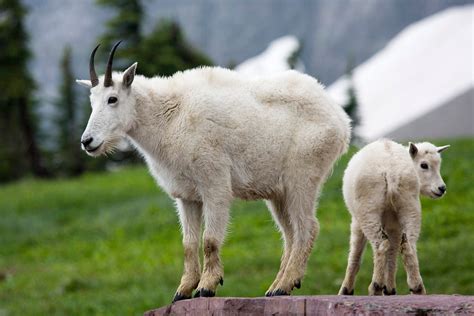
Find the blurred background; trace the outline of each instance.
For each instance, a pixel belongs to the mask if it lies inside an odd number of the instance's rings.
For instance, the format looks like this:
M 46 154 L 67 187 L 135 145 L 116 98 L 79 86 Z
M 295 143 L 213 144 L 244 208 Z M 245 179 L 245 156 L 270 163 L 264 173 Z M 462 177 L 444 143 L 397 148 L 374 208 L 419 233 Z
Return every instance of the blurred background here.
M 139 314 L 148 309 L 170 302 L 180 277 L 182 261 L 179 227 L 171 200 L 157 188 L 140 159 L 133 151 L 117 153 L 107 158 L 92 159 L 81 152 L 79 140 L 90 113 L 88 91 L 76 85 L 75 78 L 88 79 L 88 61 L 91 50 L 98 43 L 103 44 L 96 59 L 97 72 L 102 74 L 110 46 L 118 40 L 124 40 L 116 55 L 115 70 L 122 70 L 138 60 L 138 74 L 169 76 L 175 72 L 203 65 L 227 67 L 250 76 L 269 74 L 288 69 L 304 72 L 318 79 L 351 116 L 355 127 L 351 152 L 340 161 L 322 194 L 318 215 L 322 229 L 308 268 L 308 276 L 297 294 L 335 294 L 343 278 L 349 237 L 349 220 L 340 192 L 342 172 L 357 147 L 383 136 L 400 141 L 430 140 L 439 145 L 449 143 L 453 146 L 444 155 L 443 175 L 448 187 L 448 195 L 440 201 L 422 200 L 426 213 L 419 247 L 421 267 L 428 293 L 474 294 L 474 197 L 472 169 L 474 158 L 474 6 L 471 1 L 453 0 L 319 0 L 261 0 L 257 1 L 185 0 L 0 0 L 0 315 L 13 315 L 26 312 L 37 314 Z M 279 236 L 263 203 L 235 202 L 228 241 L 223 253 L 227 283 L 217 294 L 223 296 L 261 296 L 278 270 L 280 251 Z M 368 250 L 355 294 L 366 294 L 371 272 L 370 255 Z M 399 272 L 399 293 L 407 292 L 403 272 Z

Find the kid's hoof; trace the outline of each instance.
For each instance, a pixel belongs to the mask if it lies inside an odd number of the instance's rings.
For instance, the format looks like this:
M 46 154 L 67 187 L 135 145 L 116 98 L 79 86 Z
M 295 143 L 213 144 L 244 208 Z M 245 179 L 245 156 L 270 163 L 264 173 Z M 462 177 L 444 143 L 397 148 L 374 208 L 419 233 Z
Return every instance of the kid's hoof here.
M 276 289 L 276 290 L 272 292 L 272 296 L 286 296 L 290 295 L 289 293 L 281 289 Z
M 200 297 L 213 297 L 215 296 L 215 292 L 211 290 L 205 289 L 198 289 L 194 296 L 195 298 Z
M 410 289 L 410 292 L 411 294 L 420 295 L 426 294 L 424 287 L 421 283 L 420 285 L 416 286 L 414 289 Z
M 343 287 L 341 293 L 341 295 L 354 295 L 354 290 L 353 288 L 350 292 L 347 288 L 348 287 Z
M 384 286 L 381 285 L 376 282 L 373 282 L 369 287 L 369 295 L 382 295 L 383 290 Z
M 389 291 L 386 286 L 384 286 L 383 293 L 385 296 L 396 295 L 396 290 L 397 289 L 393 288 Z
M 189 299 L 192 297 L 190 296 L 186 296 L 178 292 L 177 292 L 174 297 L 172 303 L 182 300 Z
M 219 282 L 222 287 L 224 284 L 224 279 L 221 277 Z
M 298 289 L 302 288 L 301 287 L 301 280 L 299 280 L 295 282 L 295 287 Z

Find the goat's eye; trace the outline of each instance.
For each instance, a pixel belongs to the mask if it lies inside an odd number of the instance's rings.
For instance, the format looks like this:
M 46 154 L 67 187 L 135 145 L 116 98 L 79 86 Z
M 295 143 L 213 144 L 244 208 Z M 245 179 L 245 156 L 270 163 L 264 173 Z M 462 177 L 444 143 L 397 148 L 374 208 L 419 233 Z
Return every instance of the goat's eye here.
M 108 104 L 115 104 L 118 100 L 117 98 L 112 96 L 113 97 L 109 97 L 108 100 Z
M 428 169 L 428 164 L 424 163 L 421 163 L 420 167 L 423 169 Z

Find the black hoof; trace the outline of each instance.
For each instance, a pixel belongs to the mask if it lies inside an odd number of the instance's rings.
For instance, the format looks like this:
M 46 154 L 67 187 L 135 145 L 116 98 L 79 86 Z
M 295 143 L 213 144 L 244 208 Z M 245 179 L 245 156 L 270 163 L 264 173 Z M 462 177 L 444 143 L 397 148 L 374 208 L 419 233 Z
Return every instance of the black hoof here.
M 342 291 L 342 295 L 354 295 L 354 290 L 353 288 L 350 292 L 347 288 L 348 287 L 343 287 Z
M 378 282 L 373 282 L 372 284 L 372 288 L 374 292 L 374 295 L 382 295 L 384 287 L 383 285 L 376 283 Z
M 384 286 L 383 293 L 385 296 L 396 295 L 396 289 L 394 288 L 393 287 L 391 291 L 388 291 L 386 286 Z
M 383 286 L 375 282 L 373 282 L 373 287 L 376 292 L 381 292 L 385 286 Z
M 182 300 L 189 299 L 191 298 L 191 296 L 187 296 L 183 295 L 180 293 L 176 293 L 173 299 L 172 303 Z
M 213 297 L 215 296 L 215 292 L 211 290 L 205 289 L 199 289 L 195 294 L 194 296 L 195 298 L 200 297 Z
M 421 284 L 419 285 L 413 289 L 410 289 L 410 293 L 413 294 L 419 295 L 423 293 L 423 285 Z
M 281 289 L 275 289 L 277 290 L 273 291 L 272 296 L 287 296 L 290 294 L 285 291 Z
M 224 284 L 224 279 L 221 277 L 219 281 L 219 282 L 222 287 Z
M 299 280 L 295 282 L 295 287 L 298 289 L 302 288 L 301 287 L 301 280 Z

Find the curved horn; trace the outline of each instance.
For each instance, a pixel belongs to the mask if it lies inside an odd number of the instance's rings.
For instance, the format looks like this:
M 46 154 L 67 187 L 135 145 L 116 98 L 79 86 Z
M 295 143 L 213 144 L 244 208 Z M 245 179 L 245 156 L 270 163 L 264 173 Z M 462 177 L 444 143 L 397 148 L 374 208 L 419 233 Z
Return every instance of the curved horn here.
M 99 82 L 99 80 L 95 71 L 94 62 L 95 54 L 100 45 L 99 43 L 94 49 L 91 54 L 90 59 L 89 66 L 90 78 L 92 86 L 93 87 L 97 86 Z
M 105 74 L 104 85 L 105 87 L 109 87 L 113 85 L 112 76 L 112 69 L 113 59 L 115 51 L 121 42 L 122 41 L 120 41 L 115 44 L 110 53 L 109 57 Z

